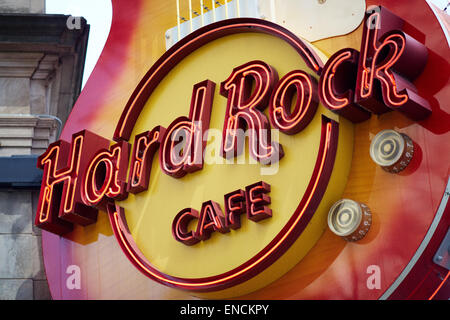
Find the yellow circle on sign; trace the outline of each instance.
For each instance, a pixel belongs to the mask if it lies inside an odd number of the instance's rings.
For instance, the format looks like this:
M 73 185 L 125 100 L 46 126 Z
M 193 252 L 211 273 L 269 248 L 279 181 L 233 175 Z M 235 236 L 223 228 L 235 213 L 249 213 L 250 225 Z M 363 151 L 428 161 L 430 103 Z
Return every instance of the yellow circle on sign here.
M 135 135 L 151 129 L 158 125 L 168 127 L 172 121 L 181 116 L 188 116 L 193 85 L 207 79 L 217 83 L 212 110 L 208 144 L 205 150 L 205 162 L 202 170 L 189 174 L 178 180 L 165 174 L 160 170 L 158 154 L 154 157 L 148 190 L 136 195 L 130 194 L 127 199 L 119 203 L 125 210 L 129 228 L 141 251 L 156 269 L 171 276 L 186 278 L 200 278 L 214 276 L 231 270 L 246 262 L 270 243 L 286 224 L 301 200 L 312 175 L 318 154 L 321 132 L 321 114 L 340 122 L 338 149 L 333 174 L 321 204 L 305 230 L 292 247 L 296 250 L 296 254 L 285 254 L 290 259 L 263 281 L 259 280 L 251 286 L 251 291 L 277 278 L 302 259 L 320 237 L 326 226 L 326 219 L 329 207 L 340 197 L 344 189 L 350 166 L 353 143 L 353 127 L 348 121 L 339 120 L 337 116 L 320 105 L 312 122 L 301 133 L 291 136 L 276 132 L 272 134 L 284 148 L 285 156 L 278 162 L 270 166 L 261 165 L 251 158 L 246 144 L 245 152 L 231 163 L 220 157 L 218 153 L 221 141 L 226 108 L 226 99 L 219 94 L 220 83 L 228 78 L 234 68 L 253 60 L 261 60 L 276 68 L 280 78 L 292 70 L 303 70 L 318 78 L 289 44 L 274 36 L 254 33 L 242 33 L 227 36 L 211 42 L 193 52 L 170 71 L 149 98 L 134 127 L 130 142 L 134 142 Z M 272 217 L 258 222 L 248 221 L 245 215 L 241 215 L 241 228 L 225 234 L 216 232 L 207 240 L 192 246 L 187 246 L 175 240 L 171 231 L 173 220 L 179 211 L 188 207 L 200 211 L 202 203 L 211 200 L 219 203 L 224 211 L 224 195 L 262 180 L 271 185 L 271 201 Z M 195 229 L 195 223 L 189 227 Z

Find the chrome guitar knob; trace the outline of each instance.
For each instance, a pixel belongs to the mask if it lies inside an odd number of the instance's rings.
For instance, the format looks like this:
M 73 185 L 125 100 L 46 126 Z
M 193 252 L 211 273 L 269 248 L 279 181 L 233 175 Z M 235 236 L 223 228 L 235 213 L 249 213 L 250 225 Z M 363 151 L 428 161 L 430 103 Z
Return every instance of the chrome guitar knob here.
M 364 204 L 348 199 L 343 199 L 338 201 L 330 208 L 328 216 L 328 225 L 331 231 L 342 238 L 347 241 L 357 241 L 363 238 L 369 230 L 372 222 L 372 216 L 369 208 Z
M 399 173 L 407 167 L 414 155 L 414 145 L 412 140 L 406 134 L 400 133 L 394 130 L 383 130 L 376 135 L 373 139 L 370 146 L 370 155 L 373 161 L 380 166 L 386 171 L 392 173 Z

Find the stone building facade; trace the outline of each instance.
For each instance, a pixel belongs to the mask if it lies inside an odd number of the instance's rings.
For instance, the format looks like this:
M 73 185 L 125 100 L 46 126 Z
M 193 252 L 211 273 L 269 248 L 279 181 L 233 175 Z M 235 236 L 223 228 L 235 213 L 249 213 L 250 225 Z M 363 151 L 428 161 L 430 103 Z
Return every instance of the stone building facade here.
M 36 158 L 45 151 L 49 144 L 56 140 L 81 90 L 83 70 L 87 46 L 89 27 L 83 18 L 78 28 L 69 28 L 67 22 L 70 16 L 45 14 L 45 0 L 0 0 L 0 299 L 50 299 L 42 259 L 40 230 L 34 227 L 34 221 L 42 172 L 36 168 Z

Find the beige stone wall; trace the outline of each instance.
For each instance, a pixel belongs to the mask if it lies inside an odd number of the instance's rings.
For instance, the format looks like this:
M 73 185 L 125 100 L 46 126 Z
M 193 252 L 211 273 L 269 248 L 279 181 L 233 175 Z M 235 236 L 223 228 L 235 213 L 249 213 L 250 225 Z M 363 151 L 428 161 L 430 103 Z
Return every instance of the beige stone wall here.
M 0 192 L 0 300 L 8 299 L 12 300 L 17 299 L 23 300 L 42 299 L 51 299 L 47 284 L 42 259 L 41 244 L 41 235 L 40 230 L 34 227 L 32 222 L 33 214 L 33 208 L 37 199 L 37 192 L 11 190 Z
M 87 45 L 88 27 L 84 19 L 83 29 L 69 30 L 66 23 L 68 16 L 56 15 L 42 15 L 45 11 L 44 0 L 0 0 L 0 156 L 2 160 L 15 165 L 14 156 L 39 155 L 45 152 L 49 144 L 57 139 L 61 124 L 65 122 L 80 91 L 83 66 Z M 9 299 L 51 299 L 47 283 L 42 260 L 40 229 L 34 227 L 34 220 L 40 190 L 33 189 L 34 185 L 28 189 L 18 188 L 12 184 L 4 183 L 0 185 L 0 300 Z M 8 31 L 14 28 L 14 32 Z
M 0 0 L 0 12 L 3 13 L 45 13 L 45 0 Z
M 42 116 L 51 114 L 51 109 L 57 102 L 52 92 L 59 84 L 55 76 L 59 71 L 60 62 L 57 55 L 41 53 L 17 52 L 0 52 L 0 156 L 5 156 L 35 154 L 39 155 L 45 151 L 49 143 L 55 140 L 60 125 L 57 120 L 44 117 Z

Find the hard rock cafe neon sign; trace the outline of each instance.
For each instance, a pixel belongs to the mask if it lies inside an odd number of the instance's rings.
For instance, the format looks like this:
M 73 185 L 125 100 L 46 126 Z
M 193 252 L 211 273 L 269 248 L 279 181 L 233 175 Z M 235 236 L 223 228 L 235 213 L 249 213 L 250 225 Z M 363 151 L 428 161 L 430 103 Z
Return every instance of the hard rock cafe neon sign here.
M 153 158 L 158 152 L 161 171 L 177 180 L 203 168 L 204 134 L 209 129 L 216 84 L 208 79 L 193 85 L 189 116 L 181 115 L 166 128 L 159 125 L 135 136 L 133 143 L 129 142 L 132 130 L 147 100 L 168 72 L 194 50 L 218 38 L 231 34 L 246 32 L 257 32 L 277 36 L 291 45 L 310 68 L 320 77 L 318 81 L 304 70 L 293 70 L 280 78 L 274 66 L 258 60 L 236 66 L 220 85 L 219 93 L 227 99 L 227 104 L 222 136 L 221 153 L 223 157 L 235 157 L 243 153 L 243 144 L 239 143 L 239 131 L 247 129 L 249 133 L 249 155 L 263 165 L 276 161 L 282 165 L 284 153 L 282 145 L 273 141 L 267 133 L 274 128 L 287 135 L 294 135 L 306 128 L 316 113 L 319 102 L 332 111 L 354 122 L 366 121 L 373 114 L 396 110 L 415 120 L 425 119 L 431 112 L 428 102 L 420 96 L 412 83 L 421 73 L 427 61 L 427 48 L 402 30 L 405 21 L 381 7 L 373 13 L 367 13 L 364 25 L 361 52 L 349 48 L 338 51 L 324 65 L 309 45 L 282 27 L 266 21 L 247 18 L 227 20 L 207 26 L 189 35 L 164 54 L 149 71 L 136 89 L 123 111 L 113 138 L 114 142 L 86 130 L 74 134 L 71 143 L 61 140 L 50 145 L 48 149 L 38 160 L 38 167 L 45 170 L 35 223 L 38 227 L 56 234 L 63 235 L 71 231 L 74 224 L 85 226 L 96 223 L 98 210 L 107 212 L 115 235 L 122 249 L 133 264 L 142 272 L 154 280 L 169 286 L 196 291 L 215 291 L 239 284 L 259 273 L 279 258 L 300 235 L 312 217 L 328 184 L 333 168 L 337 147 L 338 123 L 326 117 L 322 116 L 322 131 L 318 155 L 312 176 L 298 207 L 286 225 L 267 246 L 247 262 L 228 272 L 211 277 L 190 279 L 169 276 L 156 269 L 139 250 L 127 227 L 124 209 L 115 202 L 127 199 L 129 193 L 138 194 L 148 189 Z M 209 238 L 212 232 L 226 233 L 240 228 L 241 214 L 254 222 L 272 217 L 270 192 L 271 186 L 262 180 L 225 194 L 223 208 L 216 202 L 206 198 L 201 208 L 182 208 L 174 217 L 171 233 L 176 240 L 186 245 L 194 245 Z M 194 220 L 197 224 L 195 229 L 189 228 Z M 268 117 L 263 111 L 268 109 Z

